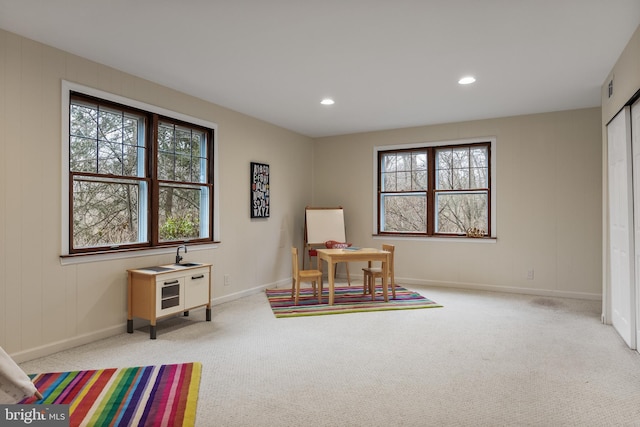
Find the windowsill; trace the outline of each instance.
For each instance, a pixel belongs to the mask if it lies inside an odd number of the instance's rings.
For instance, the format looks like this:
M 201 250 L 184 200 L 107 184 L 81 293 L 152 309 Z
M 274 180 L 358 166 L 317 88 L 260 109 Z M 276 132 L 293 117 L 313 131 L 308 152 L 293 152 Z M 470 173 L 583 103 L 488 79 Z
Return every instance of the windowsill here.
M 94 262 L 106 261 L 120 259 L 125 259 L 175 253 L 176 249 L 179 245 L 172 246 L 136 249 L 109 252 L 91 253 L 67 254 L 60 256 L 60 265 L 69 265 Z M 220 243 L 220 241 L 203 244 L 187 244 L 189 252 L 194 252 L 204 250 L 217 248 Z
M 372 234 L 373 238 L 377 240 L 382 239 L 416 240 L 427 241 L 441 241 L 463 243 L 497 243 L 497 237 L 489 237 L 475 238 L 463 236 L 431 236 L 396 234 Z

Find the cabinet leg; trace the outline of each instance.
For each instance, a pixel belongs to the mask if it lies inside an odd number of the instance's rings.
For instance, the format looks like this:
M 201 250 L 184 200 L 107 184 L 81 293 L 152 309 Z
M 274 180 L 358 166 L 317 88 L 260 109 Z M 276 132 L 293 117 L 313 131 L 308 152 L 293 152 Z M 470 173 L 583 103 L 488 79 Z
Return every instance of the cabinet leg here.
M 156 340 L 156 327 L 155 325 L 151 325 L 150 328 L 150 339 Z
M 211 308 L 206 308 L 206 321 L 211 321 Z
M 133 334 L 133 321 L 132 319 L 128 319 L 127 322 L 127 332 L 131 334 L 132 332 Z
M 188 317 L 189 315 L 189 311 L 186 311 L 183 313 L 184 317 Z

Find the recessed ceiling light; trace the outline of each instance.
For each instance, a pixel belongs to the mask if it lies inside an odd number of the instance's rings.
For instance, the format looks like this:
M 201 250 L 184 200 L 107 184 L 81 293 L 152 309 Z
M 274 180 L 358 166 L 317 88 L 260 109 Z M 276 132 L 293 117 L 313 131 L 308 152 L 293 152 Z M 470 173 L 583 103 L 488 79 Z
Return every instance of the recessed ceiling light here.
M 458 81 L 459 84 L 464 85 L 470 84 L 475 82 L 477 80 L 473 77 L 471 76 L 467 76 L 462 78 Z
M 330 98 L 326 98 L 321 101 L 322 106 L 323 105 L 332 105 L 336 102 L 332 99 Z

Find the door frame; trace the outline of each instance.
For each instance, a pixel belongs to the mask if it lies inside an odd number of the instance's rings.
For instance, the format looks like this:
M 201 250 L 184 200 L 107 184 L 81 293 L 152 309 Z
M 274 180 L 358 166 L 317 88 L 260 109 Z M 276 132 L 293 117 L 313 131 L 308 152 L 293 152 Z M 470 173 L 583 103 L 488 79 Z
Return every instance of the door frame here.
M 638 309 L 636 271 L 640 266 L 640 260 L 636 263 L 636 244 L 635 240 L 636 230 L 640 228 L 635 225 L 640 219 L 640 214 L 634 219 L 634 205 L 640 202 L 640 194 L 635 198 L 635 192 L 640 192 L 640 185 L 636 185 L 634 191 L 634 183 L 639 177 L 640 167 L 635 175 L 633 166 L 634 158 L 632 149 L 631 130 L 631 107 L 627 105 L 606 125 L 607 149 L 607 218 L 606 225 L 609 239 L 607 243 L 608 263 L 608 306 L 610 322 L 630 348 L 636 349 L 638 325 L 637 318 Z M 612 160 L 610 154 L 616 151 L 622 157 L 624 175 L 618 176 L 616 180 L 609 179 L 620 171 L 608 167 Z M 621 139 L 610 140 L 613 130 L 623 135 Z M 622 224 L 624 231 L 615 233 L 615 224 Z M 622 257 L 614 257 L 613 254 L 618 246 Z M 620 204 L 616 204 L 612 197 L 620 200 Z M 611 191 L 623 187 L 622 192 Z M 615 130 L 614 125 L 623 127 Z M 615 269 L 615 264 L 619 264 L 619 269 Z M 620 147 L 612 145 L 621 143 Z

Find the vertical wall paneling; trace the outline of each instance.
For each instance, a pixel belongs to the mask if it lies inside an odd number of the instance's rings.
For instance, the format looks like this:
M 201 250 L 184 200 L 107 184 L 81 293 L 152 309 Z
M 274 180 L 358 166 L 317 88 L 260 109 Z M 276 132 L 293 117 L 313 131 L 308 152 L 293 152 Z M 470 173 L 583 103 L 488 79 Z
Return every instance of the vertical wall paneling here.
M 43 172 L 43 160 L 40 149 L 43 139 L 42 118 L 44 114 L 42 110 L 42 75 L 43 71 L 42 54 L 42 45 L 27 39 L 22 39 L 20 46 L 22 69 L 21 68 L 22 83 L 20 89 L 21 108 L 17 142 L 21 154 L 16 161 L 21 164 L 21 177 L 15 180 L 16 196 L 20 202 L 20 217 L 15 225 L 19 231 L 22 244 L 18 252 L 21 281 L 17 285 L 21 294 L 21 327 L 31 333 L 23 334 L 21 346 L 29 348 L 36 347 L 43 342 L 42 329 L 42 308 L 43 304 L 42 291 L 42 246 L 31 244 L 39 241 L 43 233 L 43 221 L 44 207 L 40 196 L 42 185 L 46 178 Z
M 1 243 L 4 247 L 4 263 L 5 299 L 2 303 L 5 323 L 6 340 L 2 347 L 9 353 L 22 348 L 22 338 L 24 331 L 21 321 L 22 296 L 19 285 L 22 279 L 22 272 L 20 258 L 23 243 L 20 234 L 21 202 L 19 181 L 22 176 L 21 166 L 20 131 L 22 100 L 20 96 L 22 81 L 21 38 L 8 34 L 6 38 L 4 63 L 5 75 L 5 120 L 3 130 L 3 138 L 4 152 L 6 161 L 2 173 L 6 184 L 4 196 L 5 212 L 4 221 L 4 239 Z
M 40 246 L 42 267 L 42 333 L 43 339 L 41 345 L 48 341 L 58 342 L 63 340 L 75 330 L 66 323 L 66 318 L 74 313 L 72 299 L 66 299 L 66 288 L 67 282 L 65 269 L 61 268 L 59 259 L 55 255 L 60 251 L 60 226 L 62 222 L 60 210 L 53 208 L 59 206 L 61 198 L 61 189 L 52 187 L 58 191 L 40 191 L 39 198 L 43 208 Z M 57 143 L 61 134 L 61 119 L 59 114 L 49 113 L 59 111 L 61 103 L 60 77 L 65 71 L 65 54 L 59 50 L 42 48 L 42 62 L 47 71 L 42 73 L 42 95 L 40 103 L 42 124 L 38 142 L 38 152 L 40 156 L 44 176 L 51 177 L 51 180 L 59 180 L 61 164 L 61 144 Z M 53 323 L 50 319 L 57 319 Z

